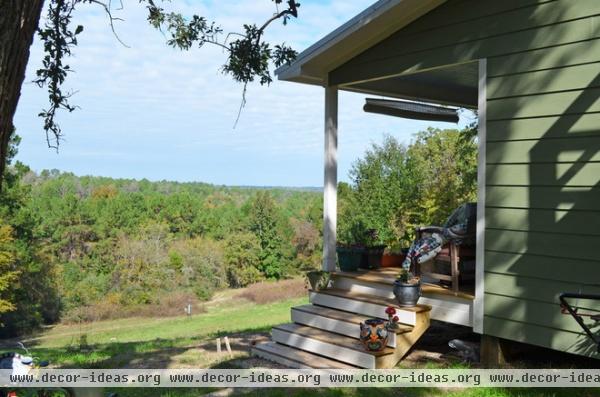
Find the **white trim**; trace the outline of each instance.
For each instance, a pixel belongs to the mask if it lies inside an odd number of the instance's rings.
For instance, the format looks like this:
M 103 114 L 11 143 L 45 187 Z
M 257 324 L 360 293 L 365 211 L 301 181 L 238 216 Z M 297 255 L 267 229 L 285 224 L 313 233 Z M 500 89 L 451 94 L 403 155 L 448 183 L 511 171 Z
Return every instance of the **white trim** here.
M 478 162 L 477 181 L 478 185 L 477 212 L 476 262 L 475 283 L 475 298 L 473 306 L 473 332 L 483 334 L 484 309 L 484 281 L 485 259 L 485 214 L 486 192 L 486 135 L 487 113 L 487 59 L 479 59 L 478 114 Z
M 323 195 L 324 199 L 323 214 L 323 263 L 322 268 L 326 271 L 334 271 L 336 266 L 336 238 L 337 216 L 337 157 L 338 135 L 338 88 L 335 86 L 325 87 L 325 120 L 324 131 L 325 135 L 324 140 L 324 182 Z

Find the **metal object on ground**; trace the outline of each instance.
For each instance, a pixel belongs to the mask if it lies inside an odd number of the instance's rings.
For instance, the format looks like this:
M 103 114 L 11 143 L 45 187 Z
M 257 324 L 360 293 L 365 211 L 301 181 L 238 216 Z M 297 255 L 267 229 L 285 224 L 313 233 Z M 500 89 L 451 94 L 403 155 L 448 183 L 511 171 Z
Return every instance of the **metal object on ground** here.
M 571 305 L 566 299 L 572 298 L 570 299 L 595 300 L 600 301 L 600 295 L 596 294 L 572 293 L 560 293 L 559 298 L 562 314 L 569 314 L 574 318 L 584 331 L 589 338 L 596 344 L 597 350 L 600 354 L 600 336 L 593 333 L 588 325 L 583 321 L 583 317 L 588 317 L 596 322 L 600 322 L 600 311 L 593 311 L 596 313 L 591 313 L 587 312 L 583 313 L 579 312 L 579 307 Z

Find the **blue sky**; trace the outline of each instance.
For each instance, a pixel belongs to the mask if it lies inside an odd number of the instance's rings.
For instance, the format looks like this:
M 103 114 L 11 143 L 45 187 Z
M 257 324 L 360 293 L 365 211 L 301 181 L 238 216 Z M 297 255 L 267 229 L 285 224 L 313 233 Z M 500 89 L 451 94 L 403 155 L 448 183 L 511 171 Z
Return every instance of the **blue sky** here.
M 47 148 L 41 120 L 37 115 L 46 105 L 46 92 L 29 82 L 24 85 L 15 120 L 18 134 L 23 138 L 18 158 L 37 171 L 54 168 L 79 174 L 156 180 L 199 181 L 225 185 L 321 186 L 323 177 L 323 88 L 276 81 L 270 87 L 250 86 L 247 94 L 248 102 L 235 129 L 233 127 L 241 97 L 241 86 L 218 71 L 226 56 L 218 49 L 209 47 L 183 52 L 166 47 L 164 36 L 147 25 L 143 8 L 136 1 L 126 0 L 124 9 L 116 14 L 126 21 L 117 24 L 116 29 L 120 37 L 130 48 L 123 47 L 112 34 L 103 11 L 92 5 L 81 5 L 73 21 L 86 26 L 70 63 L 75 72 L 69 76 L 67 87 L 78 92 L 71 101 L 81 108 L 70 114 L 61 113 L 59 120 L 65 134 L 59 152 Z M 374 142 L 381 142 L 386 133 L 408 142 L 414 133 L 434 123 L 407 120 L 362 113 L 363 95 L 340 93 L 339 178 L 346 181 L 352 163 Z M 285 26 L 278 24 L 268 31 L 267 39 L 286 42 L 298 50 L 302 50 L 371 4 L 369 0 L 302 0 L 299 19 Z M 263 21 L 274 12 L 272 2 L 267 0 L 174 1 L 171 7 L 188 15 L 199 13 L 219 22 L 226 31 L 238 31 L 243 23 Z M 41 44 L 36 40 L 33 46 L 26 81 L 31 81 L 42 60 Z M 448 128 L 452 124 L 436 124 Z

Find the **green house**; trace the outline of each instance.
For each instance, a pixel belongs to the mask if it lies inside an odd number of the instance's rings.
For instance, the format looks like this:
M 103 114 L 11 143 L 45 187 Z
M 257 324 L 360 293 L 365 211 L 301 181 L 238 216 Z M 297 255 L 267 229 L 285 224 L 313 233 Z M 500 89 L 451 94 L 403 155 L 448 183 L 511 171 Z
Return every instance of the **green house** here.
M 472 296 L 426 290 L 421 301 L 429 310 L 429 318 L 466 325 L 481 334 L 598 358 L 598 349 L 573 318 L 561 313 L 558 297 L 561 292 L 600 294 L 600 0 L 381 0 L 301 53 L 295 62 L 276 71 L 280 80 L 322 86 L 325 94 L 324 269 L 335 271 L 337 159 L 337 126 L 338 90 L 475 109 L 479 118 L 479 148 L 476 283 Z M 381 292 L 385 283 L 382 277 L 334 274 L 334 292 L 325 298 L 311 291 L 312 304 L 358 314 L 373 315 L 354 301 L 377 303 L 373 295 L 385 300 L 390 291 Z M 276 346 L 271 346 L 272 356 L 283 355 L 276 348 L 293 348 L 360 367 L 360 363 L 329 355 L 321 344 L 328 339 L 314 332 L 315 348 L 311 344 L 311 327 L 338 335 L 342 326 L 311 317 L 303 319 L 292 311 L 292 319 L 297 326 L 273 332 Z M 583 308 L 599 309 L 597 301 L 581 300 L 576 303 Z M 390 366 L 382 361 L 376 358 L 375 367 Z M 303 355 L 289 359 L 302 364 Z M 345 303 L 338 300 L 346 289 Z

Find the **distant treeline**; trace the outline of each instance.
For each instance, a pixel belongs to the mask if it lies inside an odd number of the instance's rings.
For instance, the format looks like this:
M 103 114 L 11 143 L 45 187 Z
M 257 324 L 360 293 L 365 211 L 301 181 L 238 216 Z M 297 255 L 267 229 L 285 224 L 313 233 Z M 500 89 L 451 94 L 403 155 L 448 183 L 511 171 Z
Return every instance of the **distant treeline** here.
M 26 331 L 44 322 L 54 322 L 62 317 L 71 320 L 88 320 L 116 316 L 144 305 L 171 306 L 172 302 L 206 300 L 219 288 L 244 286 L 261 280 L 288 278 L 319 266 L 321 245 L 322 201 L 319 192 L 300 189 L 229 188 L 200 183 L 155 182 L 97 177 L 81 177 L 53 170 L 37 174 L 18 163 L 11 168 L 1 196 L 0 257 L 0 308 L 2 327 L 0 333 L 5 336 Z

